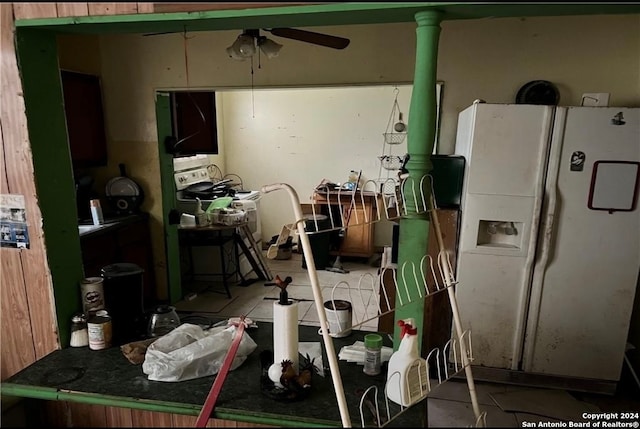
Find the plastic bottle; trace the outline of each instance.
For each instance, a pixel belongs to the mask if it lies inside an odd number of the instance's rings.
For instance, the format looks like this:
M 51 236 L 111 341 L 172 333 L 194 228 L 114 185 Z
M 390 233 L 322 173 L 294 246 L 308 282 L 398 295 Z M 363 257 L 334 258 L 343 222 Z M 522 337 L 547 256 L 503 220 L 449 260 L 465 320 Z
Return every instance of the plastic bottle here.
M 381 370 L 381 352 L 383 340 L 381 336 L 377 334 L 368 334 L 364 336 L 365 352 L 365 356 L 363 372 L 366 374 L 371 376 L 380 374 Z
M 428 393 L 428 371 L 426 361 L 420 357 L 417 346 L 417 329 L 415 326 L 414 319 L 410 318 L 409 319 L 399 320 L 398 323 L 402 330 L 401 337 L 401 342 L 397 351 L 393 353 L 389 360 L 386 387 L 386 393 L 389 399 L 397 404 L 408 407 L 424 398 Z
M 348 181 L 345 184 L 345 188 L 349 190 L 352 190 L 357 189 L 358 185 L 358 174 L 355 170 L 351 170 L 348 177 Z

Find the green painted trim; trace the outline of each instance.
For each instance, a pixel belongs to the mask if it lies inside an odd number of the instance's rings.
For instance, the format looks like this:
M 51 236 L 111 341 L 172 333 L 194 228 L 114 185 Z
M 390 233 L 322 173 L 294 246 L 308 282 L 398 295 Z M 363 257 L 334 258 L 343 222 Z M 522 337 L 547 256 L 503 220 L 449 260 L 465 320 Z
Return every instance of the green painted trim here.
M 47 400 L 57 400 L 58 396 L 58 393 L 57 389 L 51 388 L 12 384 L 4 383 L 0 385 L 0 394 L 5 395 L 19 397 L 40 399 Z
M 34 166 L 34 172 L 39 206 L 42 214 L 45 246 L 52 280 L 60 343 L 63 347 L 69 344 L 71 316 L 81 310 L 80 282 L 84 275 L 77 221 L 73 172 L 68 143 L 61 82 L 58 65 L 56 37 L 54 33 L 31 29 L 17 29 L 17 53 L 22 80 L 29 136 Z
M 92 393 L 64 391 L 51 388 L 5 383 L 0 386 L 0 393 L 3 395 L 54 401 L 64 401 L 112 407 L 136 409 L 145 411 L 198 416 L 203 406 L 196 405 L 180 404 L 170 402 L 145 400 L 134 398 L 121 397 Z M 338 427 L 337 422 L 325 421 L 314 419 L 306 419 L 301 417 L 296 420 L 295 416 L 272 417 L 261 415 L 257 413 L 247 413 L 236 410 L 226 409 L 221 407 L 216 409 L 213 417 L 219 419 L 250 423 L 271 425 L 279 427 L 328 427 Z
M 168 219 L 170 211 L 177 208 L 175 199 L 167 196 L 175 196 L 173 156 L 165 151 L 164 141 L 167 137 L 173 135 L 172 116 L 171 112 L 170 97 L 168 93 L 156 92 L 156 116 L 158 139 L 158 148 L 160 167 L 160 176 L 162 195 L 162 216 L 165 238 L 165 250 L 167 271 L 168 293 L 170 303 L 175 303 L 182 298 L 182 292 L 178 235 L 177 225 L 169 225 Z
M 229 30 L 247 28 L 297 27 L 332 25 L 353 25 L 401 22 L 412 22 L 416 13 L 427 10 L 442 12 L 443 20 L 515 17 L 640 13 L 640 4 L 632 4 L 592 3 L 588 4 L 574 3 L 565 3 L 529 4 L 450 2 L 422 2 L 418 3 L 374 2 L 352 3 L 347 2 L 309 5 L 178 13 L 162 13 L 54 18 L 22 19 L 16 20 L 16 27 L 34 27 L 70 33 L 137 33 L 175 31 L 197 31 Z

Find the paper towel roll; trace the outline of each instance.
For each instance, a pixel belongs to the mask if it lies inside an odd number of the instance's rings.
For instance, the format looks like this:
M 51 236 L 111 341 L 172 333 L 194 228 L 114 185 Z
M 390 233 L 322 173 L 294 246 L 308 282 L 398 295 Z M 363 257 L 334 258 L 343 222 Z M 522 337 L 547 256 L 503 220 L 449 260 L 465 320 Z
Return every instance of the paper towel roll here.
M 273 304 L 273 327 L 274 363 L 279 364 L 284 360 L 287 359 L 293 362 L 293 367 L 297 375 L 299 369 L 298 348 L 299 341 L 298 332 L 298 302 L 292 302 L 288 305 L 283 305 L 276 301 Z

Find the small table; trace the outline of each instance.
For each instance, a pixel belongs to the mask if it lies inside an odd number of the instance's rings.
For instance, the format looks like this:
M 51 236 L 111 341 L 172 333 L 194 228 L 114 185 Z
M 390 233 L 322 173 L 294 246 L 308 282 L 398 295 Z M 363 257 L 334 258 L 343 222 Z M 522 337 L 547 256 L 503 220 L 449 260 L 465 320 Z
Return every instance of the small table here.
M 376 192 L 357 190 L 355 194 L 351 191 L 331 191 L 327 192 L 315 191 L 313 195 L 312 200 L 321 214 L 333 216 L 334 222 L 333 227 L 338 228 L 346 226 L 345 234 L 339 245 L 339 250 L 329 252 L 333 255 L 370 258 L 375 253 L 374 240 L 374 224 L 377 219 L 377 196 Z M 352 207 L 352 197 L 356 201 Z M 343 220 L 348 223 L 342 225 Z
M 221 269 L 221 273 L 199 273 L 205 275 L 220 276 L 224 287 L 225 291 L 213 291 L 215 292 L 226 293 L 227 297 L 231 299 L 231 294 L 229 288 L 229 279 L 239 274 L 239 254 L 237 244 L 243 242 L 237 230 L 249 223 L 246 222 L 235 225 L 229 225 L 213 224 L 206 226 L 178 226 L 179 236 L 179 240 L 188 247 L 190 270 L 191 276 L 195 277 L 193 265 L 193 253 L 192 248 L 195 246 L 214 246 L 219 247 Z M 234 267 L 233 271 L 227 273 L 228 262 Z M 225 247 L 230 243 L 234 246 L 230 250 Z

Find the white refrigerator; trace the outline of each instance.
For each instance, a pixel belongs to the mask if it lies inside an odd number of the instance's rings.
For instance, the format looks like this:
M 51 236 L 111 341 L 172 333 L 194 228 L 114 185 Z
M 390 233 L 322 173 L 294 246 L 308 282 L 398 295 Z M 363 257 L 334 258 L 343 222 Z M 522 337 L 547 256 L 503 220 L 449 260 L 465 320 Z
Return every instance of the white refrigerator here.
M 617 382 L 620 377 L 640 267 L 640 215 L 637 207 L 640 160 L 640 109 L 609 107 L 566 107 L 478 103 L 460 112 L 455 153 L 465 157 L 467 163 L 463 188 L 456 293 L 463 329 L 471 329 L 474 365 L 535 374 Z

